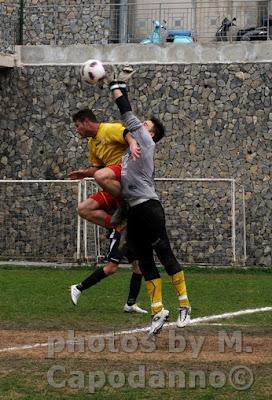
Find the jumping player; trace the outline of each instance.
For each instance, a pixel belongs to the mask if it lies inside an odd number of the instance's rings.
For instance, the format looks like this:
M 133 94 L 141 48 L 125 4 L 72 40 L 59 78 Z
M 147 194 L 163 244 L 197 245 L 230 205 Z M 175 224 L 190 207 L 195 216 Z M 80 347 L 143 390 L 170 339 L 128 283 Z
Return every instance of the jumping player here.
M 92 111 L 88 109 L 84 109 L 79 111 L 73 115 L 73 121 L 75 125 L 76 131 L 83 138 L 88 138 L 89 159 L 91 167 L 70 172 L 68 175 L 70 179 L 82 179 L 88 177 L 93 177 L 103 190 L 96 193 L 79 204 L 78 212 L 80 216 L 88 221 L 109 229 L 116 228 L 113 234 L 111 250 L 108 256 L 108 264 L 103 268 L 98 269 L 86 279 L 79 284 L 71 286 L 71 296 L 72 302 L 76 305 L 82 292 L 97 283 L 102 279 L 112 274 L 116 271 L 122 256 L 118 250 L 118 246 L 121 236 L 120 232 L 124 226 L 116 226 L 111 223 L 112 215 L 108 212 L 117 208 L 122 200 L 120 196 L 121 160 L 124 152 L 128 147 L 128 142 L 134 159 L 139 156 L 139 150 L 136 142 L 120 123 L 101 123 L 97 121 L 96 117 Z M 127 302 L 124 307 L 124 311 L 130 312 L 147 313 L 142 309 L 135 303 L 140 290 L 142 276 L 136 261 L 134 261 L 129 293 Z
M 164 308 L 162 300 L 162 284 L 159 272 L 154 260 L 153 251 L 154 250 L 169 276 L 177 294 L 180 307 L 177 322 L 177 327 L 184 327 L 189 323 L 191 310 L 187 294 L 184 273 L 171 248 L 165 226 L 165 214 L 154 188 L 154 159 L 155 145 L 164 135 L 164 127 L 158 119 L 151 117 L 142 123 L 132 112 L 127 96 L 125 81 L 123 71 L 121 79 L 114 69 L 108 75 L 109 86 L 112 91 L 115 101 L 119 109 L 125 126 L 135 139 L 140 147 L 140 157 L 134 161 L 130 152 L 128 150 L 122 160 L 121 180 L 122 194 L 128 205 L 127 226 L 128 244 L 137 255 L 140 268 L 144 277 L 151 302 L 152 320 L 149 334 L 158 334 L 169 315 L 169 311 Z

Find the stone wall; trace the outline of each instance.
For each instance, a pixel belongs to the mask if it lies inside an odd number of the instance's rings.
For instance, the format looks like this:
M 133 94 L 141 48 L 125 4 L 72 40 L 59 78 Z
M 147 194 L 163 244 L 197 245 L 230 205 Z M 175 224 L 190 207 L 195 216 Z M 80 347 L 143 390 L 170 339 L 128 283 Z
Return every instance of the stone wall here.
M 73 1 L 67 1 L 59 5 L 49 1 L 47 4 L 38 0 L 36 1 L 32 0 L 25 8 L 24 21 L 24 44 L 55 44 L 64 45 L 80 43 L 108 43 L 110 31 L 111 17 L 109 0 L 105 0 L 92 4 Z
M 271 265 L 271 210 L 272 206 L 271 183 L 271 147 L 272 115 L 271 108 L 272 72 L 270 63 L 259 64 L 159 65 L 137 65 L 138 73 L 133 79 L 130 90 L 130 97 L 135 111 L 141 116 L 151 111 L 165 121 L 167 136 L 158 147 L 156 155 L 156 176 L 161 177 L 185 177 L 234 178 L 245 187 L 248 249 L 248 257 L 247 264 Z M 108 90 L 83 86 L 79 80 L 78 67 L 70 66 L 32 66 L 0 72 L 0 98 L 1 108 L 0 123 L 1 133 L 0 156 L 0 177 L 18 179 L 42 178 L 47 179 L 64 179 L 68 171 L 81 166 L 87 166 L 86 145 L 74 133 L 71 121 L 71 114 L 81 108 L 88 106 L 95 110 L 100 119 L 117 119 L 119 116 Z
M 16 43 L 16 33 L 18 21 L 18 17 L 17 8 L 16 4 L 6 4 L 0 1 L 0 53 L 14 53 L 14 47 Z
M 102 0 L 95 2 L 89 2 L 85 3 L 77 0 L 66 0 L 57 5 L 55 1 L 28 0 L 24 2 L 23 14 L 21 13 L 19 1 L 10 1 L 7 6 L 0 0 L 0 17 L 3 10 L 7 15 L 7 19 L 13 18 L 16 23 L 17 37 L 19 34 L 19 25 L 22 24 L 22 36 L 20 40 L 26 45 L 36 44 L 37 45 L 41 44 L 45 45 L 54 44 L 62 45 L 99 43 L 105 44 L 109 42 L 110 38 L 114 39 L 117 20 L 116 7 L 111 5 L 110 0 Z M 1 25 L 0 27 L 0 33 L 7 31 Z

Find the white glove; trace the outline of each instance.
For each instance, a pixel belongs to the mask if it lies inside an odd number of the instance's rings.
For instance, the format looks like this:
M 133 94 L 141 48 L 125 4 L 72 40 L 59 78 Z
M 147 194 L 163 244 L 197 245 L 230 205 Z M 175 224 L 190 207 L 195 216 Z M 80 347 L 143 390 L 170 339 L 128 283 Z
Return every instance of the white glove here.
M 132 67 L 127 64 L 121 69 L 123 70 L 119 73 L 117 78 L 118 82 L 125 82 L 125 83 L 137 72 Z

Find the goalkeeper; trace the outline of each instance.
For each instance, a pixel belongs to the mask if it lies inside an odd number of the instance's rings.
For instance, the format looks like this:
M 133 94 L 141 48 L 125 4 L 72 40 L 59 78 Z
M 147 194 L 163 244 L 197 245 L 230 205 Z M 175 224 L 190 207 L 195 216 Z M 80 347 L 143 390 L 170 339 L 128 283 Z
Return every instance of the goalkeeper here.
M 151 302 L 152 320 L 149 334 L 158 334 L 169 315 L 169 311 L 164 308 L 162 300 L 162 284 L 159 272 L 154 260 L 153 251 L 154 250 L 169 276 L 178 296 L 179 306 L 179 312 L 177 322 L 177 327 L 183 327 L 189 323 L 191 310 L 187 294 L 184 274 L 180 265 L 172 251 L 165 226 L 165 214 L 154 188 L 154 159 L 155 145 L 164 135 L 164 127 L 157 118 L 151 117 L 142 123 L 133 113 L 127 95 L 126 82 L 134 72 L 126 67 L 120 74 L 113 68 L 108 74 L 107 78 L 116 103 L 120 111 L 124 123 L 127 129 L 137 142 L 140 147 L 140 157 L 133 161 L 131 152 L 127 151 L 122 160 L 121 181 L 122 195 L 128 206 L 127 225 L 128 246 L 133 249 L 139 261 L 139 265 L 145 280 L 147 289 Z
M 112 222 L 112 215 L 108 212 L 117 208 L 122 200 L 120 196 L 121 160 L 124 152 L 128 146 L 128 140 L 130 143 L 130 150 L 134 158 L 139 157 L 139 150 L 136 142 L 126 130 L 122 124 L 118 123 L 101 123 L 97 121 L 96 117 L 92 111 L 88 109 L 84 109 L 79 111 L 73 115 L 73 119 L 77 133 L 83 138 L 88 138 L 89 159 L 91 167 L 70 172 L 68 175 L 70 179 L 82 179 L 88 177 L 93 177 L 103 190 L 96 193 L 79 204 L 78 212 L 80 216 L 88 221 L 99 225 L 109 229 L 116 228 L 111 235 L 111 242 L 107 265 L 103 268 L 98 269 L 86 279 L 79 284 L 71 286 L 71 296 L 72 302 L 76 305 L 82 292 L 115 272 L 117 268 L 122 256 L 118 250 L 118 245 L 121 238 L 122 224 L 116 227 Z M 136 261 L 134 261 L 127 303 L 124 305 L 124 311 L 129 312 L 146 313 L 146 311 L 139 307 L 136 302 L 140 289 L 142 276 Z M 133 261 L 131 256 L 129 256 L 129 261 Z

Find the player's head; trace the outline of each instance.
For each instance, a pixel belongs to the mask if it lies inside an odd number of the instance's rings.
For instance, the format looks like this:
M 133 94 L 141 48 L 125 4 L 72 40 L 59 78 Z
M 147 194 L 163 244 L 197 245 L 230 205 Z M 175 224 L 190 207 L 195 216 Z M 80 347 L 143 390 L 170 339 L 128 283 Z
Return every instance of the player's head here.
M 165 130 L 163 125 L 160 120 L 153 116 L 152 116 L 147 120 L 145 120 L 143 124 L 148 131 L 149 131 L 152 136 L 154 142 L 156 143 L 163 138 L 165 134 Z
M 91 121 L 93 122 L 97 122 L 97 120 L 95 114 L 89 109 L 82 109 L 73 115 L 73 117 L 72 117 L 74 122 L 78 121 L 82 122 L 86 120 L 86 119 Z
M 75 125 L 76 131 L 83 137 L 93 136 L 96 133 L 97 129 L 97 122 L 98 124 L 95 114 L 89 109 L 83 109 L 74 114 L 72 118 Z

